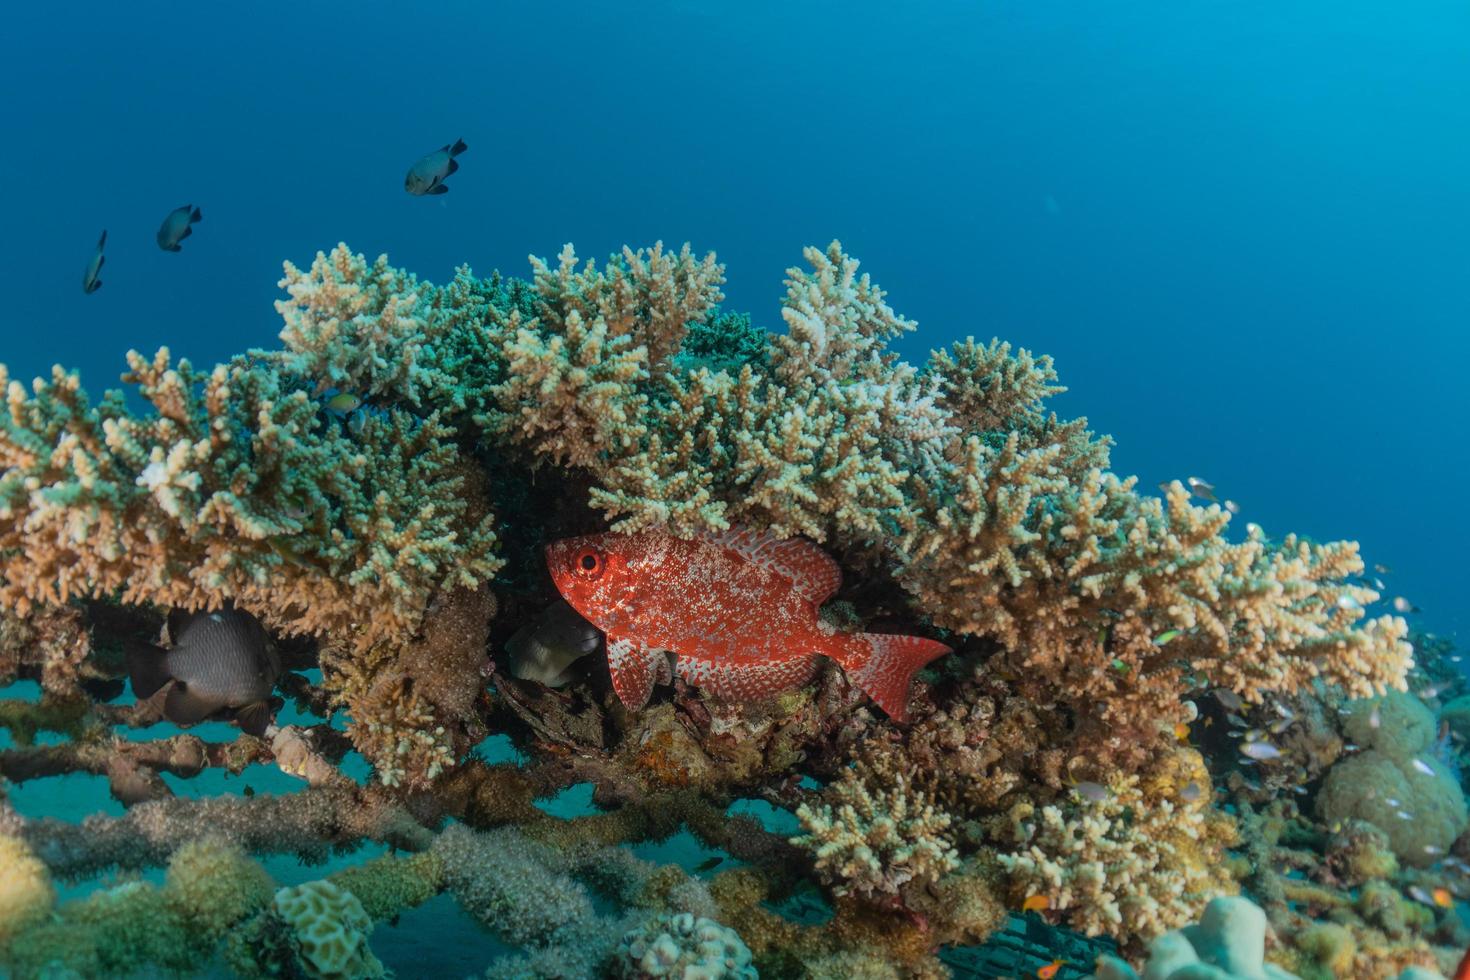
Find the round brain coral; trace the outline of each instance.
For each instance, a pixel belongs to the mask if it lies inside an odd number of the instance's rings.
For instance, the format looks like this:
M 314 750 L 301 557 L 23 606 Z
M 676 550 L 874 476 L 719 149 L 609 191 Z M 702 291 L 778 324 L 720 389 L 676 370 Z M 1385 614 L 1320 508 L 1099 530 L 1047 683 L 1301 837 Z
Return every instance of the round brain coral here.
M 1439 861 L 1467 825 L 1467 802 L 1456 779 L 1439 760 L 1420 754 L 1404 760 L 1381 750 L 1370 750 L 1337 762 L 1329 771 L 1317 801 L 1318 813 L 1328 823 L 1365 820 L 1386 833 L 1392 850 L 1401 862 L 1416 867 L 1427 867 Z
M 1352 701 L 1342 723 L 1343 730 L 1349 740 L 1366 749 L 1380 751 L 1397 759 L 1408 760 L 1417 754 L 1428 750 L 1436 735 L 1435 717 L 1429 708 L 1411 694 L 1391 690 L 1385 696 Z
M 615 955 L 612 974 L 630 980 L 650 980 L 654 978 L 681 978 L 685 980 L 719 980 L 724 977 L 739 980 L 754 980 L 758 975 L 752 964 L 751 952 L 736 931 L 713 920 L 684 913 L 673 915 L 661 915 L 625 935 Z
M 23 840 L 13 836 L 0 834 L 0 942 L 5 940 L 44 919 L 53 907 L 56 895 L 46 867 L 34 854 Z
M 388 976 L 387 972 L 368 947 L 366 939 L 373 926 L 361 903 L 352 893 L 328 881 L 318 880 L 278 890 L 274 902 L 275 912 L 292 930 L 297 941 L 301 963 L 307 975 L 315 980 L 363 980 Z

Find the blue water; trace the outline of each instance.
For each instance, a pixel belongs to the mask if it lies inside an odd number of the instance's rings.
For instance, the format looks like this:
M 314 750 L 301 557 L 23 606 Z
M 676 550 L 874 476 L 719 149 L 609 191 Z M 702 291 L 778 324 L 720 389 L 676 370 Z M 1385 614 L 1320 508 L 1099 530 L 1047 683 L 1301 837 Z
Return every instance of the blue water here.
M 126 348 L 165 345 L 202 363 L 274 341 L 280 260 L 304 261 L 340 240 L 440 281 L 460 262 L 524 274 L 526 254 L 551 255 L 567 240 L 589 257 L 659 239 L 715 250 L 729 266 L 728 304 L 775 328 L 782 274 L 805 246 L 839 237 L 922 330 L 905 345 L 913 356 L 974 332 L 1053 354 L 1070 392 L 1057 406 L 1118 437 L 1115 467 L 1152 483 L 1193 473 L 1211 480 L 1269 530 L 1357 538 L 1441 633 L 1464 629 L 1464 449 L 1470 402 L 1462 377 L 1470 342 L 1470 8 L 1458 0 L 1303 2 L 776 2 L 504 5 L 453 1 L 411 8 L 389 3 L 107 4 L 81 1 L 66 8 L 13 4 L 0 34 L 0 171 L 8 234 L 0 236 L 1 360 L 25 378 L 61 359 L 97 387 L 115 380 Z M 447 196 L 416 198 L 402 192 L 403 173 L 417 156 L 459 136 L 471 146 Z M 159 251 L 152 236 L 166 212 L 188 201 L 206 217 L 179 255 Z M 80 273 L 101 227 L 111 232 L 102 292 L 82 295 Z

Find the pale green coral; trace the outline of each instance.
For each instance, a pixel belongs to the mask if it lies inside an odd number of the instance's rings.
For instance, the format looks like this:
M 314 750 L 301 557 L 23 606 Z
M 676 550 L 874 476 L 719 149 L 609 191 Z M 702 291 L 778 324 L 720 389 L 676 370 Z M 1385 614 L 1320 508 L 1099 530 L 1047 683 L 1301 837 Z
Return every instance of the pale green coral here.
M 273 901 L 274 912 L 291 930 L 305 975 L 310 980 L 367 980 L 389 975 L 368 946 L 367 939 L 372 930 L 372 922 L 355 895 L 329 881 L 318 880 L 278 890 Z

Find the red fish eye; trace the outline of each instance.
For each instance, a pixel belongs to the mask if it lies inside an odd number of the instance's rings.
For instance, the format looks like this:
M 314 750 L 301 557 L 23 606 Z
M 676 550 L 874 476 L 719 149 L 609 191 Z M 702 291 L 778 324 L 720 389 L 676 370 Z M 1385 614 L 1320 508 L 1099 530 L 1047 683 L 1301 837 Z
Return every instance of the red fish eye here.
M 580 577 L 587 579 L 594 579 L 600 575 L 604 566 L 604 558 L 600 550 L 589 547 L 581 550 L 576 556 L 573 563 L 574 572 Z

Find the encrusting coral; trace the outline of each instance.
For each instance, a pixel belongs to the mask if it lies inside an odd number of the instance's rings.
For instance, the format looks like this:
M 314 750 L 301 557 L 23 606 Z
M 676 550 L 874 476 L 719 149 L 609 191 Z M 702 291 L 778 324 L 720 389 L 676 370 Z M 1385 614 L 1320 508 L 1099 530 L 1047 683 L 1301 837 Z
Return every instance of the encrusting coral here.
M 837 975 L 859 963 L 906 977 L 937 975 L 936 948 L 983 942 L 1027 896 L 1045 897 L 1047 921 L 1117 937 L 1126 953 L 1192 919 L 1241 874 L 1277 923 L 1296 905 L 1340 912 L 1355 969 L 1422 961 L 1455 939 L 1451 925 L 1385 883 L 1404 871 L 1362 834 L 1341 841 L 1305 827 L 1280 770 L 1262 764 L 1260 784 L 1181 743 L 1204 733 L 1199 700 L 1209 689 L 1247 713 L 1288 696 L 1322 702 L 1282 713 L 1279 751 L 1313 779 L 1345 751 L 1322 706 L 1403 686 L 1412 658 L 1403 619 L 1364 612 L 1375 600 L 1354 543 L 1230 533 L 1232 514 L 1172 481 L 1155 497 L 1109 470 L 1109 441 L 1045 408 L 1060 388 L 1050 357 L 969 338 L 913 366 L 891 344 L 914 328 L 836 241 L 787 272 L 780 334 L 720 308 L 725 271 L 712 256 L 654 246 L 583 264 L 569 246 L 523 281 L 461 269 L 443 286 L 339 247 L 284 275 L 282 350 L 254 351 L 204 372 L 168 353 L 127 358 L 143 411 L 112 391 L 94 404 L 62 368 L 27 389 L 0 368 L 0 677 L 41 681 L 46 702 L 0 702 L 0 723 L 22 743 L 44 730 L 71 741 L 3 750 L 0 772 L 16 782 L 76 771 L 104 775 L 130 812 L 74 826 L 22 817 L 0 797 L 0 845 L 13 847 L 3 921 L 25 925 L 0 948 L 0 960 L 18 976 L 40 975 L 53 960 L 79 972 L 183 969 L 231 930 L 226 957 L 244 974 L 377 976 L 367 930 L 444 890 L 522 956 L 492 965 L 490 976 L 673 970 L 708 951 L 730 975 Z M 838 669 L 820 665 L 804 683 L 752 703 L 707 697 L 685 676 L 638 712 L 619 702 L 601 657 L 557 659 L 556 690 L 509 675 L 503 646 L 557 600 L 546 581 L 542 548 L 563 536 L 659 528 L 683 537 L 737 526 L 812 539 L 843 568 L 842 588 L 820 613 L 826 629 L 935 636 L 955 650 L 914 681 L 906 725 L 881 716 Z M 157 722 L 157 705 L 113 705 L 124 645 L 150 636 L 168 612 L 228 605 L 253 613 L 272 631 L 286 667 L 278 686 L 306 716 L 259 739 L 120 738 L 109 727 Z M 166 780 L 269 761 L 309 784 L 289 797 L 175 799 Z M 403 850 L 276 895 L 244 854 L 295 853 L 313 862 L 367 839 Z M 680 826 L 744 862 L 708 881 L 631 858 L 624 845 L 671 836 Z M 163 889 L 130 880 L 57 908 L 48 880 L 163 865 L 172 869 Z M 794 810 L 806 831 L 793 842 L 725 812 L 742 796 Z M 562 822 L 532 804 L 576 782 L 593 782 L 601 813 Z M 804 881 L 825 885 L 831 919 L 802 925 L 772 910 Z M 1280 858 L 1317 876 L 1304 881 L 1226 859 L 1239 823 L 1248 854 Z M 492 731 L 507 734 L 525 764 L 488 766 L 474 751 Z M 1302 941 L 1319 963 L 1348 958 L 1336 933 L 1320 930 Z M 368 786 L 337 769 L 351 749 L 373 766 Z M 1430 843 L 1444 849 L 1464 822 L 1463 807 Z M 1214 807 L 1215 791 L 1235 793 L 1236 821 Z M 1316 832 L 1317 858 L 1286 838 Z M 166 927 L 144 940 L 136 923 L 151 915 Z

